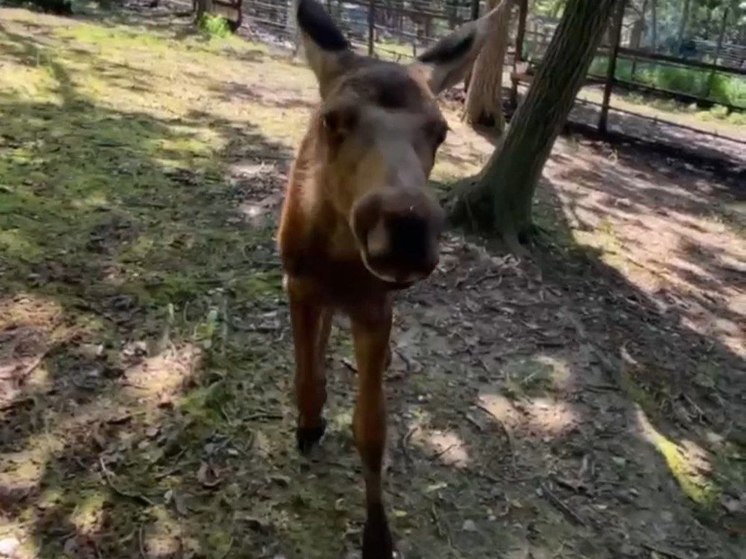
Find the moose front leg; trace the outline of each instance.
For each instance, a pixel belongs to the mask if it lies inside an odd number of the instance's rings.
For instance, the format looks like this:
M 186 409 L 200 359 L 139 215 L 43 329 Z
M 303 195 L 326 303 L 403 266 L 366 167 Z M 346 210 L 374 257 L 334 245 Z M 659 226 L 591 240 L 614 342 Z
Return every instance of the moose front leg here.
M 307 453 L 324 434 L 326 425 L 322 412 L 327 397 L 324 364 L 324 356 L 331 326 L 332 314 L 331 309 L 323 307 L 297 289 L 289 282 L 288 287 L 295 356 L 295 394 L 298 411 L 298 421 L 296 435 L 298 449 L 303 453 Z
M 353 427 L 356 445 L 362 460 L 366 493 L 367 516 L 363 536 L 363 559 L 391 559 L 393 555 L 393 544 L 384 508 L 382 492 L 382 465 L 386 439 L 386 409 L 383 382 L 383 374 L 390 356 L 389 343 L 391 328 L 391 305 L 387 302 L 381 312 L 368 313 L 363 317 L 352 317 L 352 327 L 359 380 L 357 400 L 354 414 Z

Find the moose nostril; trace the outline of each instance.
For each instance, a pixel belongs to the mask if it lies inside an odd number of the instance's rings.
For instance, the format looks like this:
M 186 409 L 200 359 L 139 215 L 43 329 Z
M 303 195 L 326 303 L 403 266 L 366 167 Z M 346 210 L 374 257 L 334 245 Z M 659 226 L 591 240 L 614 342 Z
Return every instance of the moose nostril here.
M 388 221 L 388 242 L 392 256 L 403 264 L 415 265 L 430 259 L 431 247 L 432 242 L 430 238 L 428 222 L 420 217 L 412 216 L 399 216 Z
M 382 257 L 389 253 L 390 249 L 390 237 L 385 223 L 383 220 L 379 220 L 375 226 L 371 229 L 367 235 L 366 242 L 366 248 L 369 256 L 372 258 Z

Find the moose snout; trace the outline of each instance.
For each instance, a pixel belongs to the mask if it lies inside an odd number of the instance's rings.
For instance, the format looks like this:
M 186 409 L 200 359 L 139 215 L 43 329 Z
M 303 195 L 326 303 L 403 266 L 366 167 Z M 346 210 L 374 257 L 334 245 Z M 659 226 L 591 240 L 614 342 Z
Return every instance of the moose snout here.
M 425 278 L 436 268 L 439 258 L 439 238 L 443 228 L 444 214 L 437 202 L 423 189 L 412 191 L 396 189 L 387 189 L 369 194 L 353 206 L 352 217 L 353 229 L 365 264 L 371 273 L 385 281 L 398 284 L 409 284 Z

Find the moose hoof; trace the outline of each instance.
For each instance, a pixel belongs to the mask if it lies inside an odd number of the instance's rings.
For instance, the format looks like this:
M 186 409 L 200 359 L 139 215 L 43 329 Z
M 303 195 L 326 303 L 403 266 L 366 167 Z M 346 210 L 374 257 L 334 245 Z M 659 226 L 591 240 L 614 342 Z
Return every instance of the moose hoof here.
M 326 427 L 326 422 L 323 418 L 319 426 L 310 428 L 298 427 L 296 430 L 296 438 L 298 450 L 303 454 L 307 454 L 322 437 L 324 435 Z
M 363 533 L 363 542 L 362 559 L 396 559 L 392 538 L 383 508 L 380 505 L 369 510 Z

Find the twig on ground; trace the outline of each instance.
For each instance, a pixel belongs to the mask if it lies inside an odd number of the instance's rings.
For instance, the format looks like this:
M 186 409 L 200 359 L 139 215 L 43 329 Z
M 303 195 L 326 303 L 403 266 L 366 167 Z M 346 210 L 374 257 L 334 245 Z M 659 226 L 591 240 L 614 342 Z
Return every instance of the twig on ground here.
M 444 449 L 433 455 L 431 459 L 434 460 L 439 458 L 448 452 L 456 446 L 456 444 L 452 444 L 450 445 Z
M 498 279 L 497 284 L 494 286 L 497 287 L 501 285 L 503 277 L 501 272 L 491 272 L 483 275 L 475 279 L 470 285 L 475 286 L 480 284 L 491 279 Z
M 224 559 L 227 557 L 231 550 L 233 546 L 234 542 L 234 538 L 232 536 L 225 551 L 220 555 L 220 559 Z
M 484 430 L 483 426 L 473 417 L 467 413 L 463 413 L 466 420 L 476 428 L 479 432 L 483 432 Z
M 508 428 L 494 413 L 484 406 L 480 405 L 477 405 L 478 408 L 492 417 L 501 428 L 505 434 L 508 444 L 511 461 L 512 476 L 515 476 L 517 472 L 517 464 L 514 444 L 511 432 Z
M 144 543 L 144 523 L 142 523 L 139 528 L 138 533 L 139 551 L 142 559 L 147 559 L 147 555 Z
M 162 472 L 155 474 L 154 477 L 156 479 L 162 479 L 179 471 L 183 467 L 178 462 L 182 456 L 186 453 L 187 449 L 183 448 L 173 457 L 172 462 L 176 463 L 174 466 Z
M 343 358 L 342 360 L 341 358 L 341 363 L 349 370 L 354 374 L 358 373 L 357 372 L 357 369 L 355 365 L 348 359 L 347 358 Z
M 44 351 L 36 357 L 18 372 L 12 373 L 12 375 L 0 375 L 1 379 L 11 378 L 17 381 L 19 381 L 25 378 L 39 366 L 45 358 L 53 349 L 51 346 Z
M 435 525 L 438 535 L 443 539 L 448 539 L 447 535 L 441 524 L 440 519 L 437 513 L 434 502 L 431 507 L 431 516 Z
M 153 506 L 156 504 L 150 499 L 144 495 L 136 493 L 131 493 L 121 489 L 115 483 L 113 479 L 114 475 L 106 466 L 103 457 L 99 457 L 99 462 L 102 473 L 107 484 L 112 491 L 119 496 L 134 500 L 149 506 Z
M 412 370 L 411 362 L 402 351 L 398 349 L 394 349 L 394 351 L 400 358 L 404 363 L 406 368 L 406 371 L 409 372 Z
M 409 444 L 409 441 L 413 435 L 417 428 L 413 427 L 406 433 L 401 437 L 400 442 L 401 449 L 407 463 L 411 463 L 411 458 L 409 455 L 407 448 Z
M 540 484 L 540 488 L 544 496 L 546 496 L 550 503 L 574 523 L 585 527 L 587 524 L 581 517 L 560 499 L 549 489 L 548 485 L 544 480 Z
M 642 546 L 650 551 L 652 551 L 674 559 L 689 559 L 688 557 L 677 552 L 677 551 L 666 548 L 662 548 L 653 544 L 647 543 L 642 543 Z
M 278 420 L 282 420 L 284 415 L 274 413 L 264 412 L 258 412 L 243 418 L 243 421 L 258 421 L 263 420 L 267 421 Z

